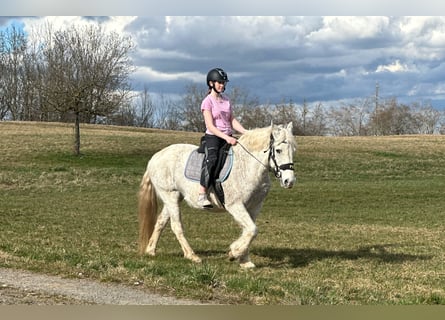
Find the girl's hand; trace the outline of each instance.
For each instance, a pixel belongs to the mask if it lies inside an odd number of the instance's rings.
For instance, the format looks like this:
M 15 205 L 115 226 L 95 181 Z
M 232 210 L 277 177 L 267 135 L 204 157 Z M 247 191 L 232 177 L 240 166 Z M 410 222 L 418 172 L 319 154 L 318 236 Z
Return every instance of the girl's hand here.
M 230 137 L 230 135 L 226 140 L 226 142 L 230 144 L 231 145 L 236 145 L 237 143 L 237 139 L 233 138 L 235 137 Z

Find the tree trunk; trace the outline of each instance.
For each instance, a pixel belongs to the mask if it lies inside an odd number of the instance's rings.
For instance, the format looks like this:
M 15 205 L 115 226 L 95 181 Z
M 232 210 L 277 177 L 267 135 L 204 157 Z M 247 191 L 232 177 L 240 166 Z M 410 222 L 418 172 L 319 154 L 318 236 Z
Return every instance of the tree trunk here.
M 76 111 L 75 114 L 75 129 L 74 127 L 75 133 L 74 152 L 76 156 L 79 156 L 80 154 L 80 112 Z

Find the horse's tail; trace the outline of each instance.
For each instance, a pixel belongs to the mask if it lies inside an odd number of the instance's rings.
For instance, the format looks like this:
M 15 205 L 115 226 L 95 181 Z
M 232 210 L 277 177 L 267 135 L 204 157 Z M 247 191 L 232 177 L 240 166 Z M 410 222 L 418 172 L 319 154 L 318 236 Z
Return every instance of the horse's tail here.
M 148 244 L 154 229 L 157 219 L 157 198 L 156 194 L 155 189 L 151 181 L 147 170 L 144 175 L 140 184 L 140 188 L 138 196 L 138 200 L 139 202 L 138 207 L 139 215 L 138 213 L 139 223 L 139 249 L 140 255 L 144 253 Z

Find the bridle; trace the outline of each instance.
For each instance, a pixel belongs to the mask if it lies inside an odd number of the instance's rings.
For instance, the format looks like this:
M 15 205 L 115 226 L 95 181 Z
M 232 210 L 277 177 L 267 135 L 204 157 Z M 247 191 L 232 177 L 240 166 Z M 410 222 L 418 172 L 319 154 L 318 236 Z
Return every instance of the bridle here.
M 275 149 L 273 146 L 274 142 L 274 138 L 272 134 L 271 133 L 271 138 L 269 148 L 269 164 L 271 159 L 274 164 L 274 167 L 269 169 L 274 173 L 274 174 L 277 179 L 279 179 L 283 176 L 281 171 L 290 170 L 294 171 L 294 164 L 292 163 L 287 163 L 280 165 L 277 164 L 276 157 L 275 153 L 276 153 Z M 267 151 L 268 150 L 264 151 L 267 152 Z
M 275 140 L 272 134 L 271 133 L 270 139 L 270 143 L 268 149 L 264 151 L 264 153 L 269 152 L 268 163 L 269 164 L 270 164 L 270 160 L 272 160 L 274 167 L 267 166 L 263 163 L 254 155 L 243 145 L 238 141 L 237 144 L 238 144 L 252 157 L 264 167 L 268 169 L 273 172 L 275 177 L 278 179 L 280 179 L 282 175 L 281 171 L 290 170 L 294 171 L 294 164 L 292 163 L 287 163 L 280 165 L 278 165 L 276 158 L 276 153 L 275 149 L 273 145 L 274 145 Z

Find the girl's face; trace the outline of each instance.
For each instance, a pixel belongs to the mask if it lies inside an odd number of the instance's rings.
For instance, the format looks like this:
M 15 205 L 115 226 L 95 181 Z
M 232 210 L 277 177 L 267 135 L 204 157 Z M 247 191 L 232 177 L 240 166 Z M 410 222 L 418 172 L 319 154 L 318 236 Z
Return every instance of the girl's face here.
M 225 84 L 227 84 L 223 81 L 214 81 L 213 83 L 213 87 L 215 90 L 215 91 L 219 92 L 223 92 L 225 88 Z

